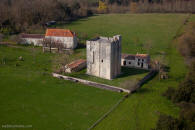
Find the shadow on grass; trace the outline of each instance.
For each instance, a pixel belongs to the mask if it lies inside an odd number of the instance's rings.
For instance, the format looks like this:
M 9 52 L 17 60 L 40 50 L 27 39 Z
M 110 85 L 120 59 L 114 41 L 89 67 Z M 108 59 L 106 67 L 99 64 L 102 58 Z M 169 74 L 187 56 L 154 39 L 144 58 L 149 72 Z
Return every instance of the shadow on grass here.
M 157 77 L 155 76 L 159 73 L 158 72 L 154 72 L 154 74 L 142 84 L 142 86 L 150 81 L 155 77 Z
M 134 68 L 131 68 L 123 67 L 121 69 L 121 73 L 123 73 L 116 78 L 116 79 L 120 78 L 129 77 L 127 76 L 132 76 L 140 74 L 148 73 L 150 71 L 146 70 Z M 94 76 L 87 75 L 86 72 L 87 71 L 85 68 L 84 70 L 77 72 L 76 72 L 69 74 L 65 73 L 67 74 L 64 75 L 71 76 L 84 79 L 92 78 L 96 78 L 101 80 L 105 80 L 107 81 L 106 79 L 102 79 Z
M 81 49 L 86 48 L 86 44 L 80 43 L 79 43 L 77 47 L 77 49 Z
M 78 25 L 85 21 L 88 21 L 90 17 L 99 16 L 95 14 L 92 15 L 84 17 L 82 17 L 75 19 L 63 21 L 58 23 L 58 24 L 50 26 L 52 27 L 50 28 L 55 28 L 62 27 L 66 25 L 72 25 L 72 26 L 74 25 Z
M 123 67 L 121 68 L 121 72 L 122 74 L 117 78 L 121 78 L 125 77 L 139 74 L 143 74 L 148 72 L 150 71 L 146 70 L 134 68 Z
M 146 88 L 142 88 L 137 91 L 140 95 L 141 94 L 150 92 L 150 90 Z

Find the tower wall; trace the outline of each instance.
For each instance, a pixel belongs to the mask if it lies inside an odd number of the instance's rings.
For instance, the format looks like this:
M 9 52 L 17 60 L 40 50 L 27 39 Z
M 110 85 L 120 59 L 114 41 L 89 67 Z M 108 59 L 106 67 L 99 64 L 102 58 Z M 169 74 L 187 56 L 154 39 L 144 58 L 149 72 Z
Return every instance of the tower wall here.
M 112 79 L 116 77 L 117 75 L 121 73 L 121 36 L 115 36 L 112 38 L 101 37 L 90 41 L 87 41 L 87 74 L 103 78 L 108 79 Z

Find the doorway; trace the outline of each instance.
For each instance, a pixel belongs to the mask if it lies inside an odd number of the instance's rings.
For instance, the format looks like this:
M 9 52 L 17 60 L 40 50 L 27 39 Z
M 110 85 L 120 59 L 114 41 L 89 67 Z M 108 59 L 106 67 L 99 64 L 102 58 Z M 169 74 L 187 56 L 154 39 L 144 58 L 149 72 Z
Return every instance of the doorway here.
M 143 68 L 143 63 L 141 63 L 141 68 Z
M 126 61 L 123 61 L 123 65 L 126 66 Z

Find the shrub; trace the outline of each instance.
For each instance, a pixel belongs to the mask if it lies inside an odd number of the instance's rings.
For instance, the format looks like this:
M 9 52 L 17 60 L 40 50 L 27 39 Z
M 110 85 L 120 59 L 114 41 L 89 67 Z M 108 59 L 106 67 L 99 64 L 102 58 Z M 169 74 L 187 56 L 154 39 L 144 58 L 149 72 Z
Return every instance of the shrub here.
M 194 92 L 194 87 L 192 83 L 191 85 L 191 82 L 187 80 L 188 81 L 185 81 L 181 84 L 180 85 L 178 91 L 177 89 L 174 95 L 173 100 L 175 102 L 179 102 L 183 101 L 190 102 L 191 100 L 192 93 Z
M 12 35 L 11 34 L 10 39 L 12 42 L 20 43 L 20 41 L 21 41 L 19 36 L 17 35 Z
M 155 130 L 182 130 L 183 126 L 183 122 L 179 121 L 179 120 L 167 115 L 161 114 L 159 117 L 157 124 L 157 128 L 156 126 Z
M 195 33 L 195 21 L 194 23 L 190 23 L 186 29 L 184 34 L 180 37 L 178 39 L 178 44 L 179 42 L 178 47 L 180 52 L 183 56 L 187 58 L 187 57 L 191 57 L 190 58 L 195 56 L 195 43 L 194 45 L 195 39 L 194 35 Z
M 171 87 L 169 87 L 163 95 L 164 96 L 171 100 L 172 99 L 175 92 L 175 89 Z
M 190 71 L 187 75 L 184 81 L 180 84 L 178 89 L 176 91 L 174 95 L 173 100 L 175 102 L 179 102 L 183 101 L 195 103 L 195 61 L 193 61 L 191 67 L 190 66 Z
M 2 42 L 4 37 L 4 35 L 0 33 L 0 42 Z
M 185 80 L 181 83 L 180 83 L 179 87 L 176 91 L 172 88 L 168 88 L 168 89 L 164 94 L 167 98 L 172 100 L 174 102 L 178 103 L 182 109 L 180 113 L 179 119 L 175 119 L 170 116 L 162 115 L 159 118 L 157 125 L 156 130 L 181 130 L 179 129 L 186 130 L 191 130 L 195 129 L 195 59 L 194 61 L 195 53 L 195 36 L 194 38 L 195 30 L 195 23 L 190 23 L 184 33 L 178 40 L 179 44 L 178 45 L 180 53 L 184 56 L 184 58 L 188 60 L 190 64 L 189 67 L 189 72 L 186 76 Z
M 161 114 L 160 115 L 155 130 L 194 130 L 195 126 L 195 122 L 194 124 L 195 118 L 195 104 L 191 103 L 183 102 L 178 105 L 180 106 L 182 110 L 181 110 L 179 118 L 177 119 L 167 115 Z

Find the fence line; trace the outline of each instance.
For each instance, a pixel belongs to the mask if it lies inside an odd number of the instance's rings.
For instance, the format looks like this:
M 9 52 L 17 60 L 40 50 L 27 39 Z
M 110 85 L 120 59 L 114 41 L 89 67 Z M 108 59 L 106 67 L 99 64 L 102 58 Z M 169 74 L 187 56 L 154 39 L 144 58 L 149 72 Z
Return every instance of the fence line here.
M 68 76 L 60 75 L 61 74 L 52 73 L 53 77 L 60 78 L 65 80 L 74 81 L 72 82 L 77 82 L 90 86 L 102 89 L 111 90 L 109 91 L 123 92 L 130 93 L 130 90 L 121 88 L 114 86 L 103 84 L 95 82 L 82 79 L 72 77 Z
M 108 112 L 107 112 L 94 123 L 88 130 L 90 130 L 94 128 L 103 120 L 113 111 L 124 101 L 130 96 L 128 95 L 130 95 L 135 92 L 140 88 L 141 88 L 144 83 L 145 83 L 155 75 L 158 71 L 156 70 L 151 70 L 149 74 L 148 74 L 135 85 L 132 90 L 129 90 L 113 86 L 102 84 L 90 81 L 77 78 L 67 76 L 59 75 L 61 74 L 52 73 L 53 77 L 60 78 L 60 79 L 69 80 L 75 82 L 79 82 L 86 85 L 92 86 L 98 88 L 114 91 L 119 92 L 127 92 L 127 94 L 120 99 L 115 105 L 108 110 Z
M 90 130 L 94 128 L 103 120 L 114 110 L 124 101 L 125 101 L 125 98 L 126 100 L 129 96 L 140 88 L 141 88 L 142 85 L 155 75 L 157 74 L 155 73 L 159 72 L 155 70 L 151 70 L 149 74 L 147 75 L 135 85 L 134 89 L 135 88 L 136 89 L 131 90 L 131 91 L 120 99 L 111 109 L 107 112 L 99 119 L 87 130 Z

